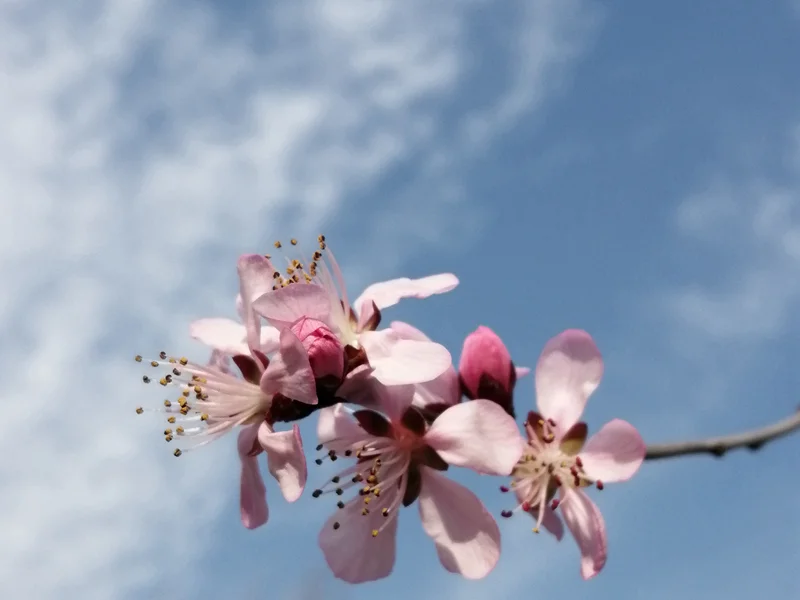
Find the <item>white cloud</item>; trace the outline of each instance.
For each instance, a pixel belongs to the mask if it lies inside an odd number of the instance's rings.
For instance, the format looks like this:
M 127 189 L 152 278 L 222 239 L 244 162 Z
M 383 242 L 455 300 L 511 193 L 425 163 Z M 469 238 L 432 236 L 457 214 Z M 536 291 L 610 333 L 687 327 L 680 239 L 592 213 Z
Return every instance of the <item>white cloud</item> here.
M 794 142 L 786 153 L 787 174 L 779 178 L 756 174 L 723 173 L 716 175 L 704 189 L 688 198 L 679 208 L 677 222 L 686 239 L 701 242 L 705 257 L 720 263 L 722 275 L 719 281 L 696 283 L 686 286 L 667 298 L 673 315 L 690 327 L 695 328 L 718 340 L 739 340 L 758 341 L 777 335 L 794 317 L 795 308 L 800 298 L 800 167 L 795 161 L 800 144 Z
M 387 168 L 411 157 L 457 153 L 439 140 L 434 100 L 450 96 L 462 77 L 467 43 L 463 9 L 456 3 L 350 1 L 291 3 L 242 18 L 196 4 L 163 4 L 148 0 L 119 0 L 54 3 L 41 1 L 0 5 L 0 192 L 0 268 L 5 288 L 0 304 L 4 367 L 2 394 L 6 416 L 0 425 L 0 478 L 5 492 L 0 499 L 0 596 L 12 598 L 110 598 L 168 584 L 171 595 L 192 594 L 192 581 L 181 573 L 193 566 L 208 544 L 204 525 L 212 522 L 226 497 L 217 484 L 232 459 L 228 445 L 175 461 L 161 442 L 157 424 L 132 414 L 141 394 L 131 353 L 186 348 L 186 326 L 193 316 L 231 310 L 233 260 L 238 252 L 259 249 L 277 235 L 311 236 L 337 215 L 359 215 L 349 196 L 369 189 Z M 426 220 L 433 232 L 452 205 L 425 198 L 388 207 L 404 220 L 385 242 L 394 261 L 403 259 L 403 248 L 391 249 L 417 228 L 412 219 Z M 536 35 L 547 37 L 547 53 L 536 48 L 518 58 L 563 65 L 562 56 L 551 49 L 573 15 L 549 2 L 538 12 Z M 523 112 L 532 95 L 521 96 L 499 112 L 505 125 Z M 550 69 L 519 67 L 540 85 Z M 441 170 L 433 182 L 445 188 L 449 173 Z M 435 235 L 422 235 L 427 244 L 439 244 Z

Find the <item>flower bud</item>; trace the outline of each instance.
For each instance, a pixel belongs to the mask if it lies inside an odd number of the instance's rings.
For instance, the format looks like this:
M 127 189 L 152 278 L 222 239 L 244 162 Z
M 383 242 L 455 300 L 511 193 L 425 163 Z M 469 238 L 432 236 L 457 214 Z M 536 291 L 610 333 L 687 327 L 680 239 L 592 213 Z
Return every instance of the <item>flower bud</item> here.
M 344 349 L 337 337 L 323 321 L 306 317 L 302 317 L 292 324 L 291 330 L 301 341 L 308 354 L 312 370 L 316 379 L 320 379 L 328 377 L 335 377 L 340 381 L 344 374 L 345 358 Z
M 463 345 L 459 366 L 459 376 L 462 393 L 471 400 L 478 399 L 491 400 L 505 409 L 508 414 L 514 417 L 513 390 L 516 382 L 517 374 L 508 350 L 500 337 L 487 327 L 479 326 L 476 330 L 467 336 Z

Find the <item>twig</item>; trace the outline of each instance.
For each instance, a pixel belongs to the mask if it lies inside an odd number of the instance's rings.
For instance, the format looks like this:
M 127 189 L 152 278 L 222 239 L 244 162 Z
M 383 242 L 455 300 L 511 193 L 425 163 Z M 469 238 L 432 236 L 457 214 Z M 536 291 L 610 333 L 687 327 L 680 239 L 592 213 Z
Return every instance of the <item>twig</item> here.
M 800 410 L 791 416 L 769 426 L 734 435 L 684 442 L 648 445 L 645 460 L 654 460 L 692 454 L 701 454 L 706 453 L 721 457 L 730 450 L 745 447 L 753 451 L 760 449 L 763 445 L 800 429 Z

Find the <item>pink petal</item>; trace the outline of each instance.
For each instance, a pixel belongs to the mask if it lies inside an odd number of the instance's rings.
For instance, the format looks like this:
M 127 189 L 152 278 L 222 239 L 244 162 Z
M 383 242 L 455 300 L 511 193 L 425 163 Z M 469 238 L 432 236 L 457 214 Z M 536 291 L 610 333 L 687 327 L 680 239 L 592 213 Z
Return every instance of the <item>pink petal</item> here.
M 563 538 L 564 530 L 563 524 L 558 514 L 549 507 L 546 507 L 543 519 L 542 520 L 542 526 L 559 541 Z M 532 513 L 533 519 L 538 519 L 538 511 Z
M 241 429 L 238 438 L 238 447 L 241 463 L 240 492 L 240 514 L 243 525 L 249 529 L 255 529 L 266 523 L 268 519 L 268 508 L 266 500 L 266 489 L 259 469 L 257 456 L 261 452 L 261 448 L 255 448 L 259 425 L 254 425 Z
M 359 334 L 359 341 L 366 351 L 370 366 L 374 369 L 373 377 L 385 385 L 398 385 L 428 382 L 445 372 L 452 363 L 451 355 L 444 346 L 436 343 L 402 339 L 391 328 L 378 331 L 369 331 Z
M 416 279 L 401 278 L 373 284 L 367 287 L 361 295 L 355 300 L 354 305 L 360 313 L 365 305 L 374 302 L 380 310 L 397 304 L 401 299 L 410 297 L 422 299 L 437 294 L 448 292 L 455 288 L 460 283 L 454 274 L 444 273 Z
M 318 542 L 329 568 L 337 578 L 349 583 L 360 583 L 378 580 L 389 576 L 392 572 L 395 561 L 397 525 L 398 516 L 396 512 L 388 517 L 383 517 L 380 510 L 373 510 L 367 516 L 362 515 L 363 503 L 356 500 L 349 503 L 343 508 L 333 513 L 323 526 L 318 537 Z M 377 537 L 372 537 L 371 530 L 383 528 Z M 339 529 L 333 529 L 336 522 L 340 524 Z
M 421 468 L 422 482 L 419 500 L 419 510 L 423 528 L 435 543 L 440 561 L 447 571 L 460 574 L 468 579 L 481 579 L 490 573 L 499 559 L 501 545 L 499 529 L 496 522 L 477 497 L 471 491 L 430 468 Z
M 246 340 L 247 333 L 244 325 L 227 318 L 204 318 L 192 322 L 190 326 L 190 336 L 209 347 L 230 355 L 243 354 L 247 355 L 250 353 Z
M 398 334 L 400 338 L 419 341 L 431 341 L 428 336 L 418 329 L 407 323 L 400 321 L 392 321 L 389 327 Z
M 589 396 L 594 392 L 601 380 L 603 372 L 603 363 L 601 355 L 590 335 L 583 330 L 567 330 L 548 341 L 537 363 L 535 381 L 539 412 L 546 418 L 552 419 L 556 422 L 559 435 L 565 433 L 579 420 Z
M 559 506 L 567 526 L 570 530 L 578 545 L 581 553 L 581 574 L 584 579 L 589 579 L 599 573 L 605 564 L 607 556 L 607 542 L 605 525 L 602 515 L 597 507 L 583 491 L 566 488 L 562 488 L 562 499 Z
M 644 460 L 646 449 L 646 444 L 634 426 L 624 420 L 614 419 L 605 425 L 587 441 L 580 454 L 585 472 L 591 479 L 606 482 L 615 482 L 628 480 L 636 473 Z
M 423 408 L 430 405 L 440 404 L 450 406 L 460 403 L 461 397 L 461 393 L 458 375 L 454 368 L 451 365 L 444 373 L 435 379 L 425 383 L 416 384 L 414 393 L 413 404 L 419 408 Z
M 292 431 L 273 432 L 270 426 L 264 422 L 258 430 L 258 440 L 267 454 L 268 466 L 269 471 L 277 481 L 285 499 L 289 502 L 294 502 L 302 495 L 307 477 L 307 467 L 298 424 L 293 425 Z
M 484 474 L 509 475 L 523 453 L 525 443 L 519 432 L 515 421 L 496 403 L 485 400 L 475 400 L 451 406 L 435 419 L 425 436 L 425 442 L 437 452 L 450 465 L 467 467 Z
M 253 312 L 252 302 L 258 297 L 272 290 L 274 269 L 269 260 L 259 254 L 247 254 L 241 256 L 236 264 L 240 282 L 240 296 L 242 300 L 242 318 L 246 331 L 247 343 L 251 348 L 260 349 L 261 317 Z
M 366 433 L 352 416 L 352 412 L 342 404 L 320 410 L 317 428 L 318 441 L 327 448 L 339 452 L 357 444 L 368 437 Z
M 328 323 L 331 309 L 330 297 L 323 287 L 317 284 L 292 284 L 292 285 L 265 294 L 253 302 L 253 309 L 274 326 L 279 328 L 285 328 L 302 317 L 309 317 Z
M 268 394 L 273 395 L 279 393 L 291 399 L 309 404 L 317 404 L 316 385 L 308 355 L 301 341 L 288 329 L 283 329 L 280 334 L 280 350 L 273 355 L 260 383 L 262 389 Z

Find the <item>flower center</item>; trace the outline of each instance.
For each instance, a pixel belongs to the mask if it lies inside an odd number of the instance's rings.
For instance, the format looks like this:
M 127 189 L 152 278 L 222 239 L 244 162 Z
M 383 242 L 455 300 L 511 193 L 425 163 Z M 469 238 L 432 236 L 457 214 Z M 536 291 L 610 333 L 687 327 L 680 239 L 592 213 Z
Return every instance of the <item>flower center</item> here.
M 221 436 L 237 426 L 258 420 L 268 411 L 271 400 L 257 385 L 236 377 L 216 367 L 198 365 L 183 357 L 179 358 L 168 356 L 166 352 L 161 352 L 158 360 L 146 361 L 157 373 L 152 379 L 148 374 L 141 378 L 147 385 L 157 378 L 160 385 L 169 388 L 178 388 L 179 394 L 172 399 L 164 399 L 162 408 L 148 410 L 167 414 L 167 427 L 163 433 L 165 441 L 170 442 L 176 437 L 185 438 L 189 447 L 176 448 L 173 454 L 177 457 L 186 451 L 206 444 Z M 147 410 L 138 406 L 136 414 L 143 414 Z M 142 356 L 136 355 L 135 360 L 140 363 L 145 362 Z
M 604 487 L 601 481 L 594 481 L 587 476 L 578 453 L 585 439 L 586 427 L 581 423 L 577 424 L 557 442 L 556 434 L 557 428 L 556 423 L 551 419 L 546 420 L 529 416 L 526 426 L 529 436 L 529 441 L 524 454 L 512 472 L 512 481 L 510 487 L 501 486 L 501 492 L 514 491 L 520 503 L 512 510 L 505 510 L 500 514 L 508 519 L 518 510 L 532 514 L 537 520 L 533 532 L 538 533 L 547 509 L 554 510 L 559 506 L 559 499 L 554 497 L 560 489 L 585 487 L 595 484 L 601 491 Z
M 372 517 L 379 513 L 385 520 L 376 526 L 373 517 L 364 522 L 372 524 L 371 535 L 376 538 L 396 517 L 397 510 L 404 497 L 408 482 L 411 455 L 389 438 L 373 438 L 368 441 L 351 444 L 339 451 L 346 457 L 356 457 L 357 463 L 333 476 L 323 487 L 313 491 L 312 496 L 316 499 L 323 495 L 333 493 L 340 497 L 354 488 L 358 490 L 349 500 L 337 500 L 337 508 L 344 513 L 342 518 L 333 522 L 332 529 L 337 530 L 353 516 Z M 333 449 L 327 451 L 325 456 L 334 463 L 340 455 Z M 318 458 L 314 461 L 319 465 L 323 464 L 324 458 Z M 325 448 L 321 443 L 316 450 L 321 451 Z

